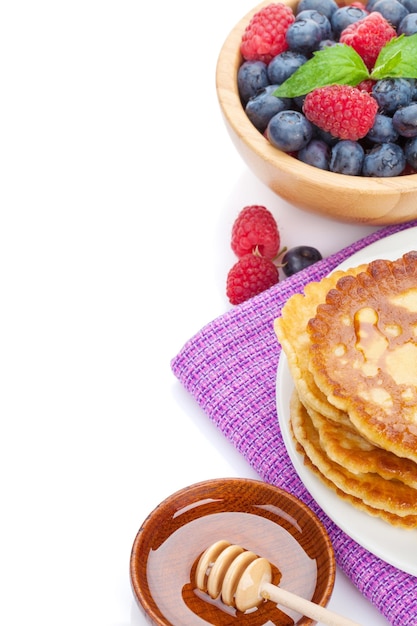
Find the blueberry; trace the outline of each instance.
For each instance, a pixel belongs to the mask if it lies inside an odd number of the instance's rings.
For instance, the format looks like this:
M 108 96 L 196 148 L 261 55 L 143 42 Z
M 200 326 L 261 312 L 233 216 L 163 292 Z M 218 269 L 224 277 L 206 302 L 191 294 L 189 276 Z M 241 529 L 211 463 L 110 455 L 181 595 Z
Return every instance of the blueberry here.
M 384 143 L 376 146 L 369 152 L 365 156 L 362 171 L 362 175 L 370 177 L 386 177 L 399 176 L 405 168 L 406 160 L 404 152 L 398 144 L 392 143 Z
M 412 168 L 417 170 L 417 137 L 414 137 L 407 140 L 404 146 L 404 152 L 407 162 Z
M 349 6 L 338 6 L 335 0 L 299 0 L 298 5 L 294 10 L 295 20 L 287 29 L 286 38 L 288 50 L 274 57 L 269 64 L 259 61 L 244 61 L 238 71 L 238 85 L 241 102 L 249 120 L 275 147 L 316 168 L 353 176 L 397 176 L 411 169 L 405 155 L 405 147 L 407 140 L 417 136 L 417 78 L 387 78 L 367 81 L 373 87 L 360 86 L 371 93 L 378 105 L 378 111 L 371 129 L 360 142 L 342 141 L 324 132 L 307 120 L 303 112 L 304 95 L 291 98 L 279 98 L 274 95 L 275 90 L 303 66 L 316 51 L 338 45 L 341 32 L 349 26 L 365 18 L 371 9 L 377 11 L 397 27 L 397 35 L 409 37 L 417 33 L 417 0 L 368 0 L 367 4 L 356 2 Z M 413 150 L 407 142 L 407 158 L 413 159 Z
M 281 111 L 289 109 L 292 100 L 288 98 L 279 98 L 273 95 L 277 88 L 277 85 L 269 85 L 255 96 L 249 100 L 245 108 L 245 112 L 252 123 L 262 134 L 265 131 L 269 121 L 274 115 Z
M 245 105 L 250 98 L 256 95 L 257 92 L 265 88 L 269 83 L 266 64 L 260 61 L 245 61 L 239 68 L 237 77 L 239 94 L 242 102 Z
M 281 85 L 285 81 L 302 65 L 307 62 L 307 57 L 304 55 L 298 52 L 288 50 L 276 56 L 271 60 L 267 68 L 268 78 L 271 84 Z
M 322 259 L 322 255 L 316 248 L 309 246 L 297 246 L 292 248 L 285 253 L 282 259 L 283 269 L 284 274 L 288 277 L 298 272 Z
M 296 51 L 306 55 L 310 54 L 317 49 L 321 39 L 321 33 L 320 26 L 313 19 L 300 19 L 300 20 L 293 22 L 288 28 L 286 32 L 286 40 L 290 50 Z
M 298 158 L 303 162 L 323 170 L 329 170 L 330 152 L 330 148 L 328 144 L 322 140 L 313 138 L 306 146 L 298 152 Z
M 406 36 L 410 36 L 417 33 L 417 12 L 413 13 L 408 13 L 400 23 L 397 30 L 397 34 L 398 36 L 402 34 Z
M 372 89 L 372 95 L 377 101 L 381 112 L 388 114 L 393 114 L 399 107 L 408 105 L 411 101 L 412 95 L 412 85 L 407 79 L 401 78 L 387 78 L 376 81 Z
M 377 113 L 375 117 L 374 123 L 372 127 L 366 136 L 366 139 L 370 140 L 373 143 L 378 143 L 395 142 L 398 138 L 398 133 L 394 127 L 392 118 L 383 114 Z
M 392 119 L 394 127 L 401 136 L 408 138 L 417 136 L 417 103 L 413 103 L 409 105 L 398 109 L 394 114 Z
M 297 96 L 293 98 L 293 100 L 294 108 L 300 110 L 298 111 L 302 111 L 303 105 L 304 105 L 305 95 L 300 95 L 302 96 Z
M 341 140 L 333 146 L 331 153 L 330 167 L 330 171 L 337 173 L 354 176 L 360 175 L 364 158 L 364 150 L 359 142 L 348 140 Z
M 295 20 L 298 21 L 302 19 L 311 19 L 317 23 L 320 28 L 320 40 L 332 38 L 332 30 L 330 22 L 328 18 L 324 15 L 318 11 L 313 9 L 306 9 L 297 14 Z
M 379 0 L 368 0 L 368 1 L 365 6 L 365 7 L 368 12 L 368 13 L 373 11 L 373 8 L 376 3 Z
M 335 145 L 339 140 L 337 137 L 335 137 L 330 133 L 318 127 L 315 127 L 315 136 L 318 138 L 322 140 L 331 147 Z
M 412 101 L 416 101 L 417 99 L 417 79 L 407 79 L 411 86 L 411 99 Z
M 313 126 L 301 112 L 291 110 L 287 110 L 279 113 L 272 117 L 267 128 L 267 136 L 272 145 L 286 152 L 294 152 L 300 150 L 306 146 L 312 138 L 313 132 Z
M 316 10 L 324 15 L 329 19 L 330 19 L 332 15 L 338 8 L 338 6 L 335 0 L 300 0 L 297 8 L 297 12 L 312 9 Z
M 407 10 L 411 13 L 417 12 L 417 0 L 401 0 L 401 2 Z
M 361 8 L 352 6 L 345 6 L 336 10 L 333 14 L 331 18 L 331 23 L 332 29 L 336 38 L 338 38 L 343 30 L 348 26 L 364 18 L 368 15 L 368 12 Z
M 397 28 L 400 23 L 408 13 L 408 10 L 397 0 L 378 0 L 373 6 L 373 11 L 379 12 L 394 28 Z
M 317 50 L 321 50 L 325 49 L 329 47 L 332 47 L 336 45 L 340 45 L 333 39 L 323 39 L 319 44 Z

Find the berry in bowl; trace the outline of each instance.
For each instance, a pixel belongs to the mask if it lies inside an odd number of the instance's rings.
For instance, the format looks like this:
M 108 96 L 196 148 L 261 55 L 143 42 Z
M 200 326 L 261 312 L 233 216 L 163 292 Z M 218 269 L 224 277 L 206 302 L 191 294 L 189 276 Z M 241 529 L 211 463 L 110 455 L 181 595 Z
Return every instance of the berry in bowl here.
M 336 4 L 335 0 L 281 0 L 277 2 L 263 2 L 242 18 L 228 36 L 219 54 L 216 73 L 217 94 L 227 129 L 240 155 L 255 175 L 285 201 L 302 209 L 343 222 L 382 225 L 406 222 L 417 217 L 417 20 L 417 0 L 371 0 L 367 3 Z

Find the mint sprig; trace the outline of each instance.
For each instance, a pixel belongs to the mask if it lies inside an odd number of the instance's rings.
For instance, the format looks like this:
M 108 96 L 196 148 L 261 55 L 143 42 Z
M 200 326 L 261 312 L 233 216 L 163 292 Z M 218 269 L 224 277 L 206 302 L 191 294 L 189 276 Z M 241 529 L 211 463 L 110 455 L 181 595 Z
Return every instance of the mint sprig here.
M 344 84 L 355 86 L 367 79 L 379 80 L 383 78 L 417 78 L 417 34 L 409 36 L 402 35 L 391 40 L 381 49 L 373 69 L 370 73 L 362 59 L 352 47 L 345 44 L 336 45 L 314 53 L 312 58 L 301 66 L 281 85 L 273 92 L 276 97 L 295 97 L 304 95 L 317 88 L 333 84 Z
M 341 44 L 315 52 L 312 58 L 302 65 L 275 91 L 274 95 L 281 97 L 295 97 L 306 94 L 318 87 L 322 87 L 333 84 L 346 84 L 354 86 L 369 77 L 369 72 L 362 59 L 352 47 L 345 44 Z
M 378 80 L 384 78 L 417 78 L 417 66 L 416 62 L 417 54 L 417 34 L 409 36 L 402 35 L 389 41 L 381 50 L 371 74 L 371 78 Z

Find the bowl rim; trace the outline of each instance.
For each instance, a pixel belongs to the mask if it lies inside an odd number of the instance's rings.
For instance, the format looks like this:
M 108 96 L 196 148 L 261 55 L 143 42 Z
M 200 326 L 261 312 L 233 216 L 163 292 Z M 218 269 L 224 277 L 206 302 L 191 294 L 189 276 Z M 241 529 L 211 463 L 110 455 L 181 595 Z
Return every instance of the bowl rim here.
M 306 523 L 312 526 L 317 534 L 317 540 L 323 544 L 323 551 L 322 555 L 326 560 L 327 578 L 323 583 L 323 589 L 319 602 L 323 607 L 328 604 L 334 588 L 336 572 L 336 563 L 334 549 L 327 531 L 323 523 L 313 510 L 301 500 L 289 492 L 279 487 L 260 480 L 247 478 L 214 478 L 195 483 L 185 487 L 173 493 L 158 504 L 142 523 L 135 537 L 131 551 L 129 568 L 131 585 L 134 597 L 139 605 L 151 621 L 159 626 L 168 626 L 172 623 L 160 610 L 152 596 L 147 580 L 146 561 L 148 555 L 151 551 L 152 529 L 157 522 L 162 525 L 164 519 L 169 515 L 175 516 L 175 512 L 185 508 L 195 506 L 196 498 L 205 499 L 219 490 L 223 489 L 227 492 L 233 489 L 241 490 L 242 497 L 244 488 L 257 489 L 264 495 L 283 499 L 302 512 L 305 517 Z M 306 625 L 313 623 L 309 618 L 304 617 L 297 623 Z
M 223 114 L 230 127 L 249 150 L 253 151 L 260 159 L 267 161 L 270 165 L 278 168 L 284 173 L 290 173 L 298 179 L 300 183 L 310 183 L 316 169 L 322 185 L 328 184 L 334 190 L 342 192 L 348 189 L 361 193 L 371 193 L 375 195 L 383 195 L 387 190 L 400 193 L 417 191 L 417 174 L 410 174 L 393 177 L 374 177 L 352 176 L 319 169 L 305 163 L 273 146 L 253 125 L 248 118 L 240 101 L 237 82 L 237 71 L 243 60 L 240 50 L 240 43 L 243 33 L 251 18 L 262 8 L 270 4 L 281 3 L 294 8 L 298 4 L 298 0 L 280 0 L 276 2 L 269 0 L 263 0 L 243 16 L 231 30 L 223 43 L 218 56 L 216 67 L 216 89 L 219 102 Z M 335 0 L 341 6 L 352 4 L 355 0 Z M 244 127 L 245 133 L 240 132 Z

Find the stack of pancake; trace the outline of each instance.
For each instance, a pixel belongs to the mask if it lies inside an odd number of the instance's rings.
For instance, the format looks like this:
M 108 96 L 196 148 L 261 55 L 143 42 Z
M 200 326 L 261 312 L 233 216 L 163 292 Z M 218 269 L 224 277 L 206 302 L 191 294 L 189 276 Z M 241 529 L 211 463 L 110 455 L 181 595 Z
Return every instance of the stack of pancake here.
M 318 282 L 308 284 L 303 293 L 292 296 L 284 306 L 280 317 L 275 320 L 275 333 L 286 355 L 295 387 L 290 406 L 290 427 L 297 448 L 312 471 L 342 498 L 358 508 L 395 526 L 406 528 L 417 528 L 417 252 L 413 251 L 394 261 L 380 259 L 345 271 L 339 270 Z

